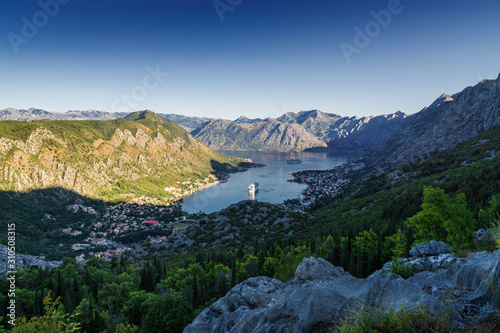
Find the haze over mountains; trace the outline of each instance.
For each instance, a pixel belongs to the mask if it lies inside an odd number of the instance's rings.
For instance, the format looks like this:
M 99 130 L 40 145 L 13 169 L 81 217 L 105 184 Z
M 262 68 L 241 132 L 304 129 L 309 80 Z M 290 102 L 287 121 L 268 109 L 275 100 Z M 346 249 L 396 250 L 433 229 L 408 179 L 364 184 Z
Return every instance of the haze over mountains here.
M 463 91 L 453 95 L 445 94 L 436 99 L 434 103 L 414 115 L 407 115 L 399 111 L 391 114 L 365 117 L 347 117 L 318 110 L 288 112 L 278 118 L 252 119 L 242 116 L 233 121 L 223 119 L 200 117 L 191 117 L 174 114 L 159 114 L 164 117 L 177 122 L 196 138 L 209 147 L 216 150 L 300 151 L 309 150 L 329 150 L 337 152 L 355 152 L 373 156 L 373 161 L 382 162 L 387 167 L 403 164 L 414 159 L 422 159 L 449 148 L 480 133 L 500 123 L 500 76 L 495 80 L 484 80 L 472 87 L 467 87 Z M 69 111 L 65 113 L 53 113 L 38 109 L 21 110 L 13 109 L 0 110 L 0 119 L 31 120 L 47 118 L 56 119 L 118 119 L 127 115 L 123 113 L 112 113 L 92 110 L 86 111 Z

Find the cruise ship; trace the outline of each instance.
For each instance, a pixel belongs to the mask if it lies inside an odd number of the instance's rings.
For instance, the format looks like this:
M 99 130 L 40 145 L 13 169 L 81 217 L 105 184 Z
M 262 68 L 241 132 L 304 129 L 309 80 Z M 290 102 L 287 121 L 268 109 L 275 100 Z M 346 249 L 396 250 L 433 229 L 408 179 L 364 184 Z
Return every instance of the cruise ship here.
M 301 159 L 290 159 L 286 161 L 288 162 L 286 163 L 291 164 L 300 163 L 302 162 Z
M 249 193 L 256 193 L 258 191 L 259 187 L 259 183 L 253 183 L 249 185 Z

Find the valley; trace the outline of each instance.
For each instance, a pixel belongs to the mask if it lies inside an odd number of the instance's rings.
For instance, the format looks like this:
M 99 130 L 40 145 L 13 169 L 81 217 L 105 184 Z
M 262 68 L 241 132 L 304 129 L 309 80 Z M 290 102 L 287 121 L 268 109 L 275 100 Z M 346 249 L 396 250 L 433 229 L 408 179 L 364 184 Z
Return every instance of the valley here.
M 500 147 L 499 0 L 252 1 L 230 0 L 198 1 L 91 1 L 2 1 L 0 90 L 0 333 L 500 333 Z
M 151 307 L 140 317 L 133 314 L 139 298 L 147 297 L 163 303 L 160 290 L 168 288 L 172 309 L 185 311 L 176 329 L 180 331 L 219 298 L 240 288 L 248 279 L 263 276 L 279 284 L 292 280 L 299 264 L 309 257 L 320 257 L 359 281 L 373 274 L 387 274 L 385 263 L 409 256 L 410 250 L 425 234 L 409 221 L 418 221 L 417 216 L 433 205 L 435 224 L 444 226 L 434 231 L 433 239 L 449 243 L 456 257 L 462 252 L 495 251 L 495 241 L 479 241 L 471 231 L 491 229 L 498 223 L 500 183 L 500 128 L 497 122 L 500 115 L 498 80 L 483 81 L 458 94 L 443 97 L 419 113 L 351 119 L 315 111 L 288 113 L 277 119 L 250 119 L 241 117 L 234 121 L 178 118 L 187 126 L 202 123 L 193 133 L 202 137 L 209 132 L 216 148 L 236 148 L 244 138 L 243 150 L 215 152 L 176 124 L 150 111 L 135 112 L 108 120 L 6 120 L 0 122 L 0 212 L 2 220 L 16 225 L 16 248 L 23 252 L 50 262 L 51 272 L 25 267 L 19 277 L 21 289 L 32 293 L 32 299 L 23 301 L 22 314 L 38 313 L 40 300 L 46 287 L 61 296 L 69 313 L 86 307 L 86 296 L 101 299 L 96 311 L 109 310 L 115 320 L 126 317 L 133 326 L 150 327 Z M 123 288 L 118 281 L 128 280 L 128 291 L 116 297 L 127 306 L 123 310 L 106 304 L 106 288 Z M 256 181 L 262 183 L 253 201 L 248 198 L 247 185 Z M 28 285 L 27 274 L 38 280 L 34 289 Z M 113 117 L 108 114 L 92 112 L 91 117 Z M 80 319 L 89 328 L 96 319 Z M 450 223 L 464 221 L 461 228 L 450 227 Z M 288 159 L 301 159 L 301 164 L 287 164 Z M 407 277 L 408 271 L 394 269 L 396 274 Z M 99 274 L 106 274 L 108 282 L 99 282 Z M 91 292 L 76 288 L 76 284 L 85 285 Z M 315 140 L 303 140 L 305 131 Z M 58 278 L 64 272 L 72 277 Z M 72 292 L 62 292 L 63 285 Z

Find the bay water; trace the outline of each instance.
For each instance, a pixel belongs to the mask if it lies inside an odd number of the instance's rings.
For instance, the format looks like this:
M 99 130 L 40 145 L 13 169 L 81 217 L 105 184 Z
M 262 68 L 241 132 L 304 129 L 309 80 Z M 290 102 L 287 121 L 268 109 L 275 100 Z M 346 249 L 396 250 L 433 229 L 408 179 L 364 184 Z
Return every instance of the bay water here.
M 302 198 L 301 193 L 307 186 L 303 184 L 288 182 L 292 172 L 303 170 L 323 170 L 330 169 L 347 161 L 347 156 L 329 153 L 293 152 L 289 153 L 245 151 L 219 151 L 224 154 L 238 157 L 249 158 L 256 163 L 266 164 L 266 167 L 252 168 L 245 172 L 231 174 L 228 181 L 197 192 L 185 198 L 182 206 L 184 211 L 191 213 L 211 213 L 223 209 L 232 204 L 242 200 L 253 199 L 273 203 L 281 203 L 288 199 Z M 248 194 L 248 186 L 252 183 L 259 183 L 259 189 L 254 198 Z M 302 163 L 292 164 L 286 163 L 290 159 L 301 159 Z

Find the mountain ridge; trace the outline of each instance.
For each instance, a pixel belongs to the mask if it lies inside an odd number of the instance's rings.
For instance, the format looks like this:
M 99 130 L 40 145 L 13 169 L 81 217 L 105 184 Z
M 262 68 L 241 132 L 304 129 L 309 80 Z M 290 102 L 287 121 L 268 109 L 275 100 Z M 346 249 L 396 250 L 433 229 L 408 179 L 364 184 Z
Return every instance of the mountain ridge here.
M 408 115 L 400 111 L 394 113 L 375 116 L 351 117 L 325 112 L 315 109 L 306 111 L 288 112 L 276 118 L 252 119 L 242 116 L 233 121 L 224 119 L 200 117 L 190 117 L 173 114 L 160 114 L 161 116 L 177 121 L 185 128 L 189 129 L 192 135 L 212 149 L 228 150 L 300 151 L 320 148 L 338 152 L 353 152 L 368 155 L 373 164 L 380 164 L 384 169 L 427 157 L 451 147 L 464 140 L 485 131 L 500 122 L 499 100 L 500 74 L 496 80 L 484 80 L 455 94 L 443 94 L 430 105 L 416 114 Z M 64 114 L 55 114 L 39 109 L 19 110 L 10 108 L 0 111 L 0 119 L 36 119 L 47 117 L 74 119 L 103 117 L 117 119 L 127 115 L 92 110 L 86 111 L 69 111 Z
M 56 120 L 16 121 L 0 121 L 0 185 L 3 190 L 21 191 L 53 187 L 62 187 L 93 198 L 115 198 L 127 193 L 131 196 L 154 194 L 158 197 L 169 197 L 169 193 L 163 191 L 163 187 L 176 186 L 176 182 L 205 178 L 216 172 L 211 168 L 212 160 L 221 163 L 237 163 L 239 159 L 231 158 L 210 150 L 175 123 L 148 110 L 129 114 L 126 118 L 102 121 L 92 120 L 72 121 Z

